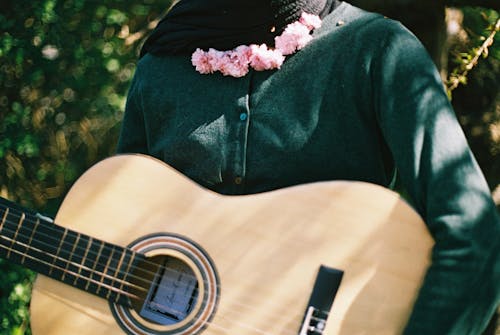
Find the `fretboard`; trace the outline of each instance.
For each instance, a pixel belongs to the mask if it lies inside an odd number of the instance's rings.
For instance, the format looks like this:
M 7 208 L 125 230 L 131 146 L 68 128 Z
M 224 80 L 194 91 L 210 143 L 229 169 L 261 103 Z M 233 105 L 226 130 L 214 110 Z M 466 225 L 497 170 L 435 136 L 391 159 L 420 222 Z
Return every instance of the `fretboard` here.
M 24 266 L 34 271 L 119 304 L 130 305 L 130 300 L 135 298 L 133 293 L 142 290 L 133 283 L 138 281 L 130 277 L 136 265 L 144 259 L 143 255 L 136 253 L 129 249 L 100 240 L 65 228 L 55 224 L 50 220 L 36 213 L 26 210 L 7 200 L 0 198 L 0 257 Z

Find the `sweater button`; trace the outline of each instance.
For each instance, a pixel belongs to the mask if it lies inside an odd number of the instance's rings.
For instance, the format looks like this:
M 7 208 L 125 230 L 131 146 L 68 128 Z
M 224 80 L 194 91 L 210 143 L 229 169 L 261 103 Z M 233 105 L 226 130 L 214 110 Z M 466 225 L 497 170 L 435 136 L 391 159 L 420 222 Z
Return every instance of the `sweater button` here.
M 246 121 L 248 117 L 247 113 L 241 113 L 239 117 L 241 121 Z
M 238 185 L 242 184 L 243 180 L 242 177 L 237 177 L 234 179 L 234 183 Z

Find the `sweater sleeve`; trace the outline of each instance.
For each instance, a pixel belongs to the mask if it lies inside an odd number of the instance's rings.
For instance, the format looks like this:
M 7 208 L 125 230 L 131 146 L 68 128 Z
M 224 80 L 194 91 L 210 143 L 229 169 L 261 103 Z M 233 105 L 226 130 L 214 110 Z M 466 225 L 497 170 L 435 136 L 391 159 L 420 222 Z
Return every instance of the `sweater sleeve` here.
M 147 140 L 145 124 L 141 100 L 141 94 L 140 96 L 138 73 L 136 73 L 129 89 L 126 105 L 119 138 L 116 151 L 118 153 L 140 153 L 147 154 L 148 152 Z
M 389 25 L 385 31 L 384 46 L 379 54 L 372 61 L 371 78 L 377 115 L 383 136 L 389 147 L 405 188 L 418 211 L 423 217 L 435 241 L 431 263 L 405 331 L 407 335 L 480 334 L 493 314 L 500 301 L 500 219 L 490 194 L 489 188 L 468 146 L 466 139 L 449 102 L 437 70 L 424 48 L 414 36 L 399 25 Z

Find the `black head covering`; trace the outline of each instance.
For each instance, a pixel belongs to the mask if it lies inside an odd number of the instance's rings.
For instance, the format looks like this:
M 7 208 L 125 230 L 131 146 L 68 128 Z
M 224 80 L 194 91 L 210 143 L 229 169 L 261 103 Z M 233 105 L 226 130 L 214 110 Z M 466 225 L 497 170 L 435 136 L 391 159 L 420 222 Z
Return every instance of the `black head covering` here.
M 340 4 L 340 0 L 180 0 L 167 14 L 160 22 L 146 41 L 141 51 L 141 57 L 148 52 L 156 55 L 179 54 L 190 54 L 198 48 L 204 49 L 213 48 L 220 50 L 230 50 L 240 45 L 259 44 L 265 43 L 269 45 L 274 45 L 274 37 L 281 34 L 286 25 L 297 20 L 303 12 L 324 17 Z

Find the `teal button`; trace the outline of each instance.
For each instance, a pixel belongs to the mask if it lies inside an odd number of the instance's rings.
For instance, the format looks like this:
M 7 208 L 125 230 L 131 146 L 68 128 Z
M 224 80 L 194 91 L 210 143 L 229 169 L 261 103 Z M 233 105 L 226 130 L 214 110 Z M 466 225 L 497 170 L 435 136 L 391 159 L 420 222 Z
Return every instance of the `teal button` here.
M 247 120 L 248 116 L 248 114 L 246 113 L 241 113 L 240 116 L 240 120 L 243 121 Z

